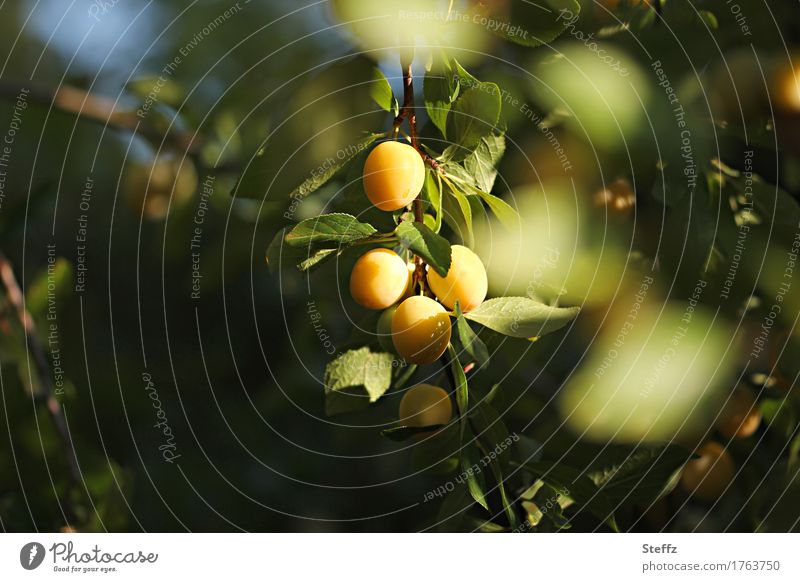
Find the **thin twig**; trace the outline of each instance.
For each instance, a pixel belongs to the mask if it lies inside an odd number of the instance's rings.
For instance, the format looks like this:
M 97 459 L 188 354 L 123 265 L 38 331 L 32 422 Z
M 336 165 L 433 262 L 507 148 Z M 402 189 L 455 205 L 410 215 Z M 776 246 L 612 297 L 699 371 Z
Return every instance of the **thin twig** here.
M 43 105 L 50 105 L 59 110 L 95 123 L 131 132 L 135 131 L 154 142 L 159 143 L 163 140 L 170 145 L 189 154 L 198 154 L 202 146 L 200 138 L 194 133 L 187 133 L 172 131 L 166 135 L 137 114 L 135 110 L 126 110 L 118 109 L 116 102 L 110 98 L 97 95 L 69 85 L 62 85 L 55 89 L 48 89 L 40 87 L 28 87 L 5 81 L 0 81 L 0 97 L 14 99 L 23 91 L 27 90 L 27 98 Z
M 60 404 L 55 395 L 51 374 L 45 351 L 38 336 L 34 319 L 25 307 L 23 294 L 14 274 L 12 266 L 8 259 L 0 253 L 0 280 L 6 291 L 9 302 L 14 309 L 23 329 L 29 353 L 32 354 L 38 377 L 44 393 L 43 398 L 61 441 L 67 462 L 69 478 L 73 486 L 80 483 L 80 472 L 78 463 L 69 433 L 68 427 Z M 71 514 L 70 519 L 75 518 L 69 500 L 63 500 L 64 505 Z

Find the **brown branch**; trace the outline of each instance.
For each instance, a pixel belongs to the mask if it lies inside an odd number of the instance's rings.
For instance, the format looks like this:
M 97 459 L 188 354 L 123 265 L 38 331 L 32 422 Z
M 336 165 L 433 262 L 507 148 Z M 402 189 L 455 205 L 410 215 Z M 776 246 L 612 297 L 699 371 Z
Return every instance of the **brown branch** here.
M 23 293 L 17 281 L 11 264 L 4 255 L 0 252 L 0 280 L 6 291 L 9 302 L 15 311 L 23 330 L 28 350 L 32 356 L 44 394 L 43 399 L 54 424 L 66 456 L 69 477 L 72 485 L 77 485 L 80 481 L 80 470 L 61 405 L 56 398 L 50 370 L 45 351 L 38 336 L 34 320 L 25 307 Z M 63 504 L 69 514 L 68 519 L 73 520 L 75 515 L 69 500 L 63 500 Z
M 405 51 L 401 56 L 401 66 L 403 73 L 403 102 L 393 123 L 393 131 L 396 136 L 404 120 L 408 121 L 411 145 L 420 155 L 427 164 L 432 158 L 423 152 L 420 146 L 417 135 L 415 102 L 414 101 L 413 74 L 412 68 L 413 52 Z M 419 283 L 423 292 L 427 291 L 426 273 L 424 260 L 419 256 L 415 254 L 415 268 L 413 276 L 413 283 L 415 287 Z M 414 222 L 424 222 L 424 211 L 421 198 L 419 195 L 412 203 Z
M 53 107 L 61 111 L 95 123 L 130 132 L 134 131 L 157 144 L 163 141 L 180 150 L 189 154 L 198 154 L 203 145 L 197 134 L 172 131 L 166 134 L 145 121 L 147 116 L 140 117 L 135 110 L 120 110 L 113 99 L 91 93 L 81 89 L 67 85 L 62 85 L 55 89 L 48 89 L 40 87 L 27 87 L 0 80 L 0 97 L 15 99 L 23 92 L 27 90 L 27 98 L 34 102 Z

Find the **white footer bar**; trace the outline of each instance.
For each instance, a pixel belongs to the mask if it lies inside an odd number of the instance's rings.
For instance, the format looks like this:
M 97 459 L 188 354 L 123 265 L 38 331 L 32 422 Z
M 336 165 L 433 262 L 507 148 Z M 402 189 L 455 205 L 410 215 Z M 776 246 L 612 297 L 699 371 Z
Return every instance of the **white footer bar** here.
M 800 580 L 799 536 L 788 534 L 469 534 L 26 534 L 4 534 L 0 536 L 0 580 L 110 580 L 119 581 L 166 580 L 168 576 L 191 576 L 192 582 L 199 580 L 304 580 L 389 582 L 394 581 L 452 580 L 461 574 L 469 580 L 519 576 L 535 579 L 575 579 L 581 575 L 593 580 L 730 580 Z

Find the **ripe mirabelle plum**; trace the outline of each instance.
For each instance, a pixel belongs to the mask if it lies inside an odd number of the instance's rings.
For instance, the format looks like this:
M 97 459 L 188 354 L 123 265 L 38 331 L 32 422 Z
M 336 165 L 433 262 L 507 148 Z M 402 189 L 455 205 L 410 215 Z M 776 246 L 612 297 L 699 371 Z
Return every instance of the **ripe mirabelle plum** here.
M 363 184 L 366 195 L 374 206 L 381 210 L 392 211 L 405 207 L 415 199 L 422 189 L 425 178 L 425 167 L 421 156 L 412 146 L 396 141 L 387 141 L 381 143 L 370 152 L 364 165 Z
M 773 84 L 772 93 L 776 107 L 785 113 L 800 113 L 800 59 L 793 59 L 791 64 L 780 67 Z
M 450 309 L 454 308 L 457 299 L 463 312 L 470 311 L 482 303 L 486 296 L 488 287 L 487 275 L 483 264 L 478 256 L 467 247 L 459 245 L 451 246 L 452 254 L 452 262 L 446 277 L 442 277 L 433 270 L 429 271 L 427 277 L 429 286 L 441 303 Z
M 351 273 L 350 282 L 350 291 L 353 298 L 359 305 L 369 309 L 384 309 L 398 302 L 408 290 L 409 272 L 406 262 L 396 253 L 389 249 L 379 248 L 368 251 L 357 260 Z
M 451 326 L 450 319 L 444 307 L 432 299 L 424 296 L 412 296 L 401 303 L 397 308 L 392 319 L 392 339 L 398 354 L 410 363 L 419 364 L 430 364 L 437 360 L 444 352 L 450 340 L 451 332 Z
M 399 407 L 399 420 L 403 425 L 415 427 L 422 427 L 448 424 L 452 417 L 452 402 L 447 392 L 440 387 L 427 384 L 419 384 L 406 391 L 401 400 Z
M 688 462 L 683 469 L 680 482 L 683 489 L 692 496 L 704 501 L 714 501 L 724 492 L 733 478 L 735 471 L 733 459 L 720 443 L 709 441 L 701 445 L 696 453 L 701 457 Z
M 728 438 L 745 438 L 751 436 L 760 425 L 762 418 L 755 396 L 746 388 L 738 387 L 731 396 L 720 416 L 717 427 L 721 434 Z

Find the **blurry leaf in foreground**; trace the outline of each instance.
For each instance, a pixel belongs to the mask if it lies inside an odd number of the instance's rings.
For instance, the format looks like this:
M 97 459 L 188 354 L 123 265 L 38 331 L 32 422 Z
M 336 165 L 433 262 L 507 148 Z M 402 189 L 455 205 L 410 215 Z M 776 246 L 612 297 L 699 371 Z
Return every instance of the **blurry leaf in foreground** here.
M 708 417 L 716 413 L 720 391 L 730 385 L 734 355 L 732 351 L 732 332 L 725 323 L 696 305 L 669 303 L 663 306 L 653 305 L 644 307 L 632 321 L 627 317 L 611 322 L 602 337 L 593 346 L 592 355 L 570 379 L 561 393 L 560 409 L 565 421 L 573 430 L 593 440 L 624 442 L 661 442 L 688 435 L 707 426 Z

